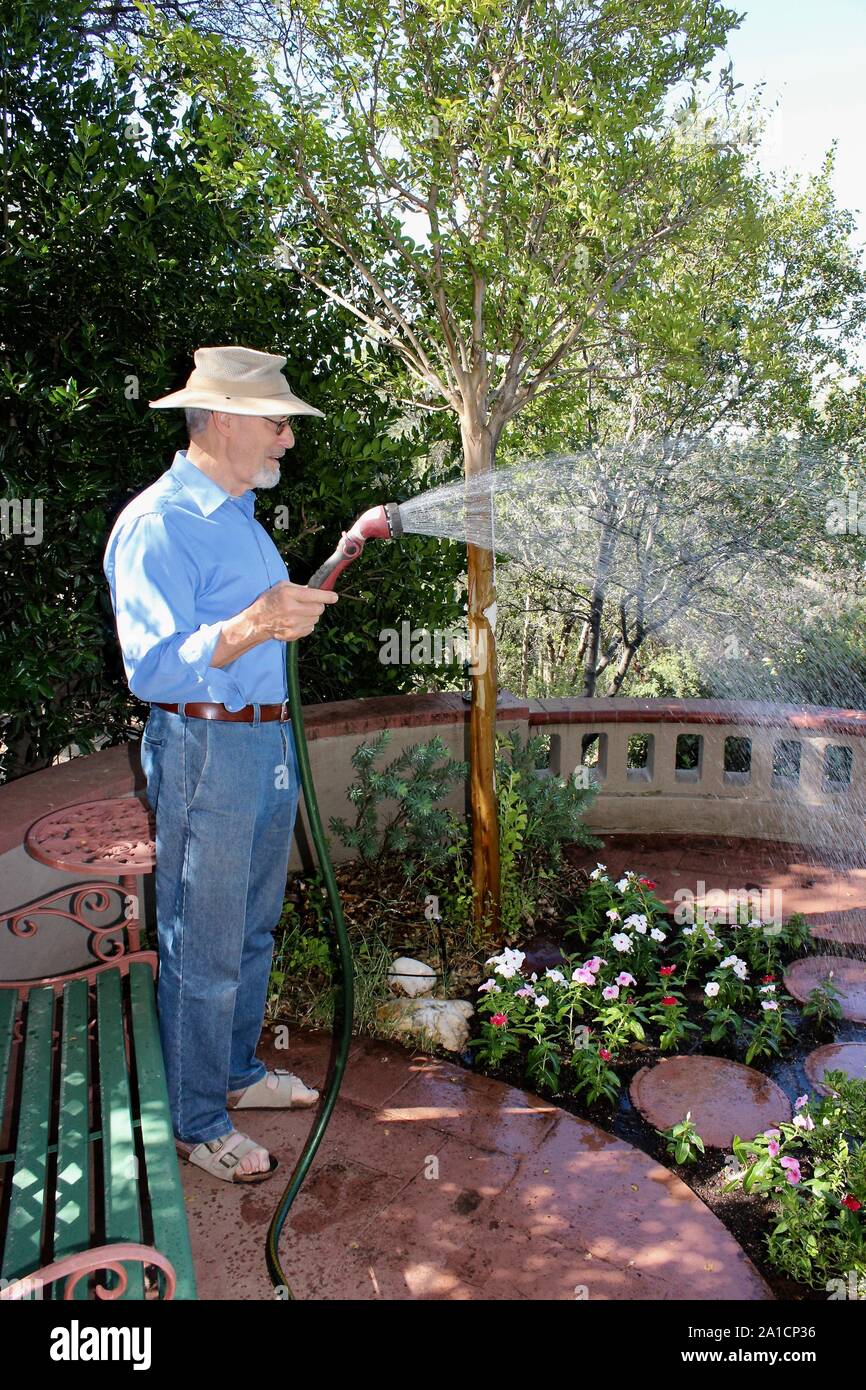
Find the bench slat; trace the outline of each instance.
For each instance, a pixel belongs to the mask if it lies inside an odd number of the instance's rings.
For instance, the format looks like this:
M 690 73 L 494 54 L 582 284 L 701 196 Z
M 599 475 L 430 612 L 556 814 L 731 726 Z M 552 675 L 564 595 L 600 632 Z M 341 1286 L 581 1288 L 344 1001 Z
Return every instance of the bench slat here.
M 11 1087 L 12 1083 L 11 1064 L 13 1033 L 18 1001 L 18 994 L 15 988 L 0 989 L 0 1149 L 2 1149 L 3 1123 L 7 1112 L 7 1108 L 11 1108 Z
M 168 1095 L 159 1035 L 153 977 L 150 967 L 144 963 L 130 966 L 130 995 L 135 1061 L 140 1107 L 140 1119 L 155 1246 L 172 1260 L 177 1278 L 175 1299 L 196 1299 L 196 1289 L 193 1261 L 182 1187 L 174 1144 Z
M 52 988 L 32 988 L 28 994 L 19 1125 L 10 1202 L 7 1237 L 3 1254 L 2 1277 L 9 1279 L 24 1277 L 40 1266 L 48 1148 L 52 1074 L 52 1032 L 54 1008 L 54 994 Z
M 54 1247 L 54 1259 L 85 1250 L 92 1244 L 91 1229 L 92 1204 L 91 1193 L 89 1131 L 88 983 L 85 978 L 70 982 L 64 989 L 60 1071 L 59 1124 Z M 81 1279 L 75 1287 L 75 1300 L 86 1300 L 88 1296 L 87 1279 Z
M 114 970 L 97 975 L 97 1021 L 103 1141 L 103 1165 L 106 1242 L 142 1242 L 142 1236 L 138 1189 L 137 1158 L 135 1150 L 129 1076 L 127 1068 L 121 976 Z M 126 1264 L 128 1283 L 123 1299 L 144 1299 L 144 1280 L 141 1265 L 131 1261 Z

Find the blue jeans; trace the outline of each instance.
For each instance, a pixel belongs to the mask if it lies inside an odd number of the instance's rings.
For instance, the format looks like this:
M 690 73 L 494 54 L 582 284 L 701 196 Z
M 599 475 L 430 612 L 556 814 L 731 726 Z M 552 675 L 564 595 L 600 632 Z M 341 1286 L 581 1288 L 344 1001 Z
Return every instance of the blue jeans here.
M 227 1091 L 239 1090 L 263 1078 L 267 1070 L 255 1054 L 262 1027 L 276 928 L 281 914 L 299 793 L 299 772 L 292 725 L 287 722 L 232 723 L 185 716 L 182 704 L 177 715 L 152 706 L 140 747 L 149 803 L 156 815 L 156 907 L 159 951 L 158 1013 L 175 1137 L 191 1143 L 219 1138 L 233 1128 L 226 1109 Z

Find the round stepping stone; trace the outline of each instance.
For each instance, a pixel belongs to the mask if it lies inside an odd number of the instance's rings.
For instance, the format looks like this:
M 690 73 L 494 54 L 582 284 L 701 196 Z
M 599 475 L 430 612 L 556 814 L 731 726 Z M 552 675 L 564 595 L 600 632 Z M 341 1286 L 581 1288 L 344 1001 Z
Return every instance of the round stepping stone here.
M 824 1084 L 822 1079 L 825 1071 L 844 1071 L 851 1079 L 866 1080 L 866 1043 L 838 1043 L 823 1046 L 816 1049 L 805 1058 L 804 1069 L 811 1084 L 820 1094 L 827 1095 L 832 1094 L 831 1089 Z
M 710 1056 L 676 1056 L 639 1070 L 631 1083 L 630 1094 L 633 1104 L 654 1128 L 664 1130 L 681 1121 L 689 1111 L 697 1132 L 708 1147 L 726 1149 L 731 1147 L 734 1137 L 750 1140 L 766 1129 L 792 1119 L 790 1100 L 776 1083 L 759 1072 L 740 1063 Z
M 827 979 L 832 971 L 833 981 L 839 991 L 839 1002 L 845 1019 L 857 1022 L 866 1022 L 866 962 L 847 957 L 820 955 L 799 959 L 787 967 L 783 975 L 786 991 L 802 1003 L 806 1002 L 812 989 Z

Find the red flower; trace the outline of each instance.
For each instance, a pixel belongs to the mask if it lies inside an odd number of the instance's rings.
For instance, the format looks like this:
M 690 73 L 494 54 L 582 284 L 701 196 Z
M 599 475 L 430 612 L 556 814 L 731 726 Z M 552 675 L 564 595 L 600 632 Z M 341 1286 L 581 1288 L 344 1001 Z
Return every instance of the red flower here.
M 650 890 L 655 889 L 657 886 L 656 882 L 645 878 L 640 878 L 639 883 L 645 887 Z
M 659 973 L 663 976 L 669 976 L 674 973 L 676 969 L 676 965 L 668 965 L 670 966 L 660 967 Z
M 768 974 L 762 977 L 762 984 L 770 983 L 774 981 L 775 977 L 773 974 Z
M 634 997 L 630 994 L 627 998 L 626 1002 L 629 1004 L 633 1004 L 634 1002 Z
M 598 1054 L 601 1059 L 606 1062 L 610 1061 L 612 1056 L 611 1052 L 606 1049 L 602 1047 L 599 1050 Z M 859 1202 L 857 1205 L 859 1206 Z
M 844 1206 L 853 1212 L 860 1210 L 862 1205 L 860 1201 L 855 1198 L 852 1194 L 847 1194 L 842 1200 L 842 1205 Z
M 492 1016 L 491 1020 L 491 1024 L 496 1027 L 503 1027 L 507 1022 L 507 1015 L 502 1013 L 497 1013 Z
M 666 996 L 661 999 L 661 1004 L 665 1006 L 675 1006 L 678 1002 L 676 998 L 671 996 Z

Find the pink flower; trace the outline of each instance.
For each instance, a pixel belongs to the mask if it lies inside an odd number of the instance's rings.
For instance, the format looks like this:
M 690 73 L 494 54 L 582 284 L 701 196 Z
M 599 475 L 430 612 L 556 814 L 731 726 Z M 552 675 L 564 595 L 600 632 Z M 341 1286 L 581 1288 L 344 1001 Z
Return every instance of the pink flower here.
M 529 984 L 516 992 L 516 997 L 524 997 L 535 998 L 535 991 Z
M 595 976 L 587 967 L 579 967 L 572 973 L 572 981 L 579 984 L 592 986 L 596 983 Z
M 801 1171 L 797 1158 L 785 1156 L 780 1161 L 782 1168 L 786 1170 L 786 1177 L 788 1182 L 792 1185 L 797 1185 L 801 1180 Z
M 815 1126 L 814 1122 L 810 1116 L 801 1113 L 794 1116 L 793 1122 L 794 1126 L 805 1131 L 809 1131 L 814 1130 Z
M 625 971 L 623 971 L 617 976 L 616 983 L 621 986 L 626 987 L 635 983 L 635 977 Z
M 795 1109 L 799 1110 L 807 1104 L 809 1099 L 808 1093 L 797 1098 L 795 1102 Z
M 585 968 L 594 973 L 597 973 L 601 966 L 608 963 L 597 955 L 585 964 Z
M 603 998 L 610 1000 L 614 1000 L 618 998 L 619 994 L 619 987 L 614 984 L 602 989 Z
M 778 1140 L 772 1138 L 768 1143 L 768 1153 L 770 1157 L 777 1157 L 780 1151 L 780 1146 Z

